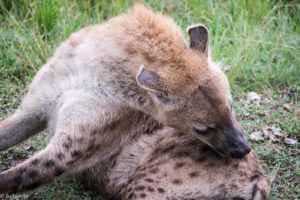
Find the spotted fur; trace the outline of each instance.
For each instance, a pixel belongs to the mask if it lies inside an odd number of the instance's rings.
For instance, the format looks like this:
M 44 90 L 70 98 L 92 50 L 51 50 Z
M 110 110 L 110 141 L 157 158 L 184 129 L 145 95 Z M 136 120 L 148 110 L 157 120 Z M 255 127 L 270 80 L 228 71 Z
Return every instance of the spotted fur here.
M 200 200 L 204 199 L 215 200 L 265 200 L 269 199 L 269 193 L 270 189 L 260 163 L 254 152 L 251 152 L 242 159 L 238 159 L 227 157 L 222 157 L 201 141 L 197 141 L 191 136 L 184 134 L 180 134 L 174 130 L 169 128 L 164 128 L 153 132 L 151 135 L 142 135 L 135 141 L 124 147 L 118 155 L 111 160 L 112 163 L 117 163 L 113 166 L 109 164 L 109 168 L 102 167 L 101 163 L 98 163 L 77 175 L 87 188 L 99 193 L 107 199 L 121 200 L 138 199 L 158 200 L 179 199 Z M 190 156 L 174 157 L 174 152 L 179 152 L 181 151 L 185 152 Z M 154 155 L 157 160 L 149 162 Z M 174 143 L 175 147 L 170 149 Z M 199 158 L 203 158 L 199 163 Z
M 14 193 L 33 189 L 64 175 L 77 173 L 99 163 L 107 170 L 118 164 L 110 161 L 115 159 L 122 149 L 143 134 L 151 135 L 156 130 L 165 126 L 172 127 L 185 134 L 193 135 L 194 139 L 189 144 L 201 141 L 208 145 L 202 149 L 203 153 L 208 148 L 213 148 L 219 155 L 240 158 L 244 157 L 250 150 L 242 129 L 234 116 L 228 80 L 224 74 L 209 57 L 209 33 L 204 25 L 196 25 L 189 28 L 190 46 L 186 44 L 182 31 L 172 19 L 155 12 L 141 5 L 137 5 L 126 13 L 101 24 L 86 27 L 70 36 L 66 41 L 62 43 L 55 53 L 39 71 L 30 86 L 28 93 L 15 113 L 0 122 L 0 150 L 4 150 L 22 141 L 47 127 L 52 140 L 45 148 L 20 164 L 6 171 L 0 173 L 0 193 Z M 155 165 L 161 162 L 168 162 L 157 158 L 162 155 L 170 159 L 174 170 L 181 170 L 185 168 L 175 162 L 187 162 L 179 159 L 189 158 L 199 163 L 204 163 L 204 167 L 216 169 L 222 164 L 211 161 L 212 157 L 195 155 L 188 148 L 179 148 L 173 143 L 169 143 L 167 148 L 159 147 L 148 161 L 144 171 L 137 173 L 131 181 L 141 180 L 147 177 L 147 173 L 156 176 L 161 174 L 165 177 L 171 176 Z M 131 165 L 126 164 L 127 171 L 131 173 L 135 171 L 134 166 L 141 161 L 136 159 Z M 144 187 L 143 193 L 130 195 L 142 198 L 150 198 Z M 173 180 L 174 185 L 185 185 L 184 178 Z M 138 152 L 132 152 L 133 158 L 146 152 L 140 148 Z M 167 188 L 159 187 L 157 192 L 168 194 Z M 106 190 L 98 188 L 99 192 L 110 193 Z M 260 190 L 258 189 L 253 190 L 255 194 Z

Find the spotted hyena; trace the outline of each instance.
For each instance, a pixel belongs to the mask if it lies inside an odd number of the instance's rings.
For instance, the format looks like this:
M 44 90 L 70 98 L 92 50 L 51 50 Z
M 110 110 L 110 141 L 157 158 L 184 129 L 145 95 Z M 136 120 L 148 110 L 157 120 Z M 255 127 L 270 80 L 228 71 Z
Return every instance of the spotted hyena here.
M 207 28 L 202 25 L 191 26 L 188 30 L 191 45 L 187 46 L 182 32 L 172 19 L 156 13 L 140 5 L 136 5 L 133 9 L 102 24 L 87 27 L 71 35 L 69 39 L 60 45 L 53 56 L 39 71 L 30 86 L 29 91 L 22 103 L 15 113 L 0 123 L 0 150 L 6 149 L 22 141 L 47 127 L 52 138 L 49 144 L 41 151 L 22 163 L 0 174 L 0 193 L 14 193 L 32 189 L 51 181 L 55 178 L 68 174 L 75 174 L 99 163 L 108 163 L 114 154 L 120 151 L 143 133 L 151 132 L 165 126 L 171 127 L 192 137 L 197 141 L 202 141 L 221 156 L 235 158 L 244 158 L 251 150 L 246 140 L 242 129 L 234 116 L 228 80 L 224 74 L 211 60 L 209 56 L 209 36 Z
M 76 174 L 81 181 L 90 189 L 102 195 L 107 199 L 115 200 L 128 199 L 166 200 L 170 199 L 179 200 L 264 200 L 268 200 L 270 188 L 265 178 L 259 161 L 254 152 L 251 152 L 241 159 L 237 159 L 229 157 L 223 157 L 216 153 L 211 147 L 189 135 L 178 132 L 171 128 L 163 127 L 151 132 L 145 133 L 134 139 L 120 151 L 114 153 L 109 160 L 104 161 L 100 161 L 79 173 Z

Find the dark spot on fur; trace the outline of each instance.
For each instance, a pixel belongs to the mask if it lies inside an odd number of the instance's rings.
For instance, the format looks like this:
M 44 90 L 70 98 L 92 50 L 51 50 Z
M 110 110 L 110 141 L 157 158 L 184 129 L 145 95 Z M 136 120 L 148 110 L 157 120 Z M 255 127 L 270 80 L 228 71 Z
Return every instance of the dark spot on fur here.
M 69 53 L 66 55 L 70 58 L 74 56 L 74 54 L 73 53 Z
M 60 167 L 56 167 L 55 170 L 55 176 L 59 176 L 64 173 L 65 170 L 64 169 Z
M 56 155 L 57 159 L 62 160 L 64 158 L 64 154 L 60 153 L 59 153 L 57 154 Z
M 145 186 L 138 186 L 136 187 L 135 188 L 136 191 L 141 191 L 145 189 Z
M 154 182 L 154 180 L 150 178 L 146 178 L 145 181 L 150 183 Z
M 146 194 L 145 193 L 141 193 L 140 196 L 141 198 L 145 198 L 146 196 Z
M 206 157 L 204 156 L 200 156 L 202 157 L 198 157 L 193 160 L 197 162 L 200 163 L 201 163 L 206 160 Z
M 180 179 L 174 179 L 172 182 L 172 183 L 177 185 L 182 184 L 182 180 Z
M 79 127 L 79 131 L 82 133 L 84 133 L 86 131 L 86 127 L 84 125 L 80 125 Z
M 87 148 L 88 153 L 89 152 L 92 151 L 95 147 L 95 145 L 93 144 L 91 145 Z
M 81 155 L 81 152 L 80 152 L 76 150 L 75 149 L 72 153 L 71 151 L 71 156 L 73 157 L 77 157 Z
M 95 146 L 95 150 L 99 149 L 101 146 L 101 144 L 99 144 Z
M 161 193 L 165 193 L 165 190 L 162 188 L 157 188 L 158 192 Z
M 127 189 L 127 193 L 131 192 L 132 191 L 132 187 L 130 187 Z
M 94 130 L 92 133 L 92 135 L 94 135 L 95 136 L 98 132 L 98 130 Z
M 18 171 L 19 175 L 22 175 L 26 170 L 26 168 L 20 168 Z
M 30 190 L 34 189 L 38 187 L 43 183 L 39 182 L 36 182 L 34 183 L 33 183 L 27 186 L 25 190 Z
M 177 132 L 173 135 L 175 135 L 175 138 L 184 136 L 185 134 L 181 132 Z
M 154 188 L 153 188 L 150 186 L 148 186 L 147 189 L 149 192 L 154 192 Z
M 133 55 L 137 53 L 137 50 L 129 46 L 128 45 L 125 49 L 125 50 L 128 54 Z
M 36 170 L 33 170 L 28 173 L 28 178 L 33 179 L 37 177 L 38 173 Z
M 14 186 L 17 188 L 19 186 L 23 179 L 21 175 L 17 176 L 13 179 Z
M 70 145 L 66 143 L 65 144 L 64 142 L 63 147 L 68 150 L 70 149 Z
M 160 152 L 163 154 L 165 154 L 171 151 L 177 147 L 175 146 L 177 145 L 173 144 L 167 147 Z
M 252 194 L 252 198 L 253 200 L 258 190 L 256 183 L 253 187 Z
M 177 151 L 173 153 L 172 154 L 172 158 L 179 158 L 186 157 L 190 157 L 190 151 L 186 150 L 179 150 L 181 151 Z
M 148 163 L 150 163 L 154 161 L 159 157 L 155 155 L 156 156 L 152 156 L 149 160 Z
M 128 185 L 132 183 L 133 182 L 133 178 L 130 178 L 128 181 Z
M 79 137 L 76 141 L 76 142 L 81 144 L 82 142 L 83 144 L 84 138 L 82 136 L 80 139 Z
M 237 169 L 239 166 L 238 162 L 237 164 L 236 162 L 233 166 L 233 168 Z
M 68 143 L 71 147 L 73 143 L 73 142 L 72 138 L 69 136 L 67 137 Z
M 177 169 L 181 168 L 186 164 L 183 162 L 177 162 L 175 165 L 174 169 L 176 170 Z
M 257 175 L 263 176 L 263 173 L 261 171 L 255 170 L 254 173 L 259 174 Z
M 229 159 L 225 158 L 224 161 L 224 165 L 229 165 L 231 163 L 232 159 Z
M 256 174 L 252 176 L 251 175 L 250 180 L 251 182 L 259 178 L 259 176 L 260 175 Z
M 39 161 L 40 160 L 36 159 L 32 161 L 31 164 L 31 165 L 36 166 L 38 165 Z
M 183 144 L 186 144 L 183 146 L 190 147 L 195 147 L 196 148 L 200 145 L 198 144 L 202 142 L 199 141 L 194 139 L 192 139 L 190 140 Z
M 262 200 L 267 200 L 268 199 L 267 196 L 266 191 L 262 190 L 264 191 L 261 191 Z
M 50 168 L 54 166 L 55 164 L 56 163 L 52 160 L 48 160 L 44 162 L 43 165 L 45 168 Z
M 216 164 L 212 161 L 205 163 L 204 167 L 205 166 L 207 168 L 215 168 L 216 166 Z
M 205 145 L 201 150 L 202 153 L 211 151 L 212 150 L 211 147 L 210 147 L 206 145 Z
M 139 173 L 141 174 L 137 174 L 135 177 L 135 179 L 140 179 L 146 177 L 148 175 L 145 173 Z
M 188 175 L 192 178 L 194 178 L 199 176 L 199 172 L 195 171 L 193 172 L 192 172 Z
M 73 165 L 74 164 L 76 160 L 70 160 L 72 161 L 68 161 L 67 164 L 68 165 Z
M 135 197 L 137 196 L 133 193 L 129 193 L 128 198 L 129 199 L 137 198 Z
M 158 168 L 153 168 L 155 169 L 151 169 L 149 172 L 152 174 L 156 174 L 159 170 Z
M 144 57 L 147 61 L 151 63 L 155 61 L 157 59 L 153 56 L 151 56 L 147 53 L 143 53 L 145 52 L 142 53 Z

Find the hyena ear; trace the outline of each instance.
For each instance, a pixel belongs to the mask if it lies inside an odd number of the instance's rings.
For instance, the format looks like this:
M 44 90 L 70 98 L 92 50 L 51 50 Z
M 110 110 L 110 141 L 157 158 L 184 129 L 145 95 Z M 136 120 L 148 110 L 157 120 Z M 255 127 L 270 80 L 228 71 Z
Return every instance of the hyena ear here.
M 142 65 L 136 77 L 137 83 L 143 88 L 156 94 L 161 94 L 165 93 L 164 90 L 164 86 L 163 82 L 161 78 L 157 73 L 146 70 L 143 65 Z
M 189 35 L 190 39 L 190 48 L 197 49 L 201 52 L 207 57 L 208 57 L 209 51 L 209 33 L 207 27 L 201 24 L 197 24 L 199 25 L 195 25 L 188 27 L 187 31 Z

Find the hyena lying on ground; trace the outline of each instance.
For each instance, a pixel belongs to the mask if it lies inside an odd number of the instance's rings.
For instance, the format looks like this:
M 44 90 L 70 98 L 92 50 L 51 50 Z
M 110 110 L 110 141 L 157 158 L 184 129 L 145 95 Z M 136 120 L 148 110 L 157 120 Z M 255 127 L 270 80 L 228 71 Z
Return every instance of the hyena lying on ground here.
M 251 150 L 244 136 L 243 131 L 234 116 L 229 86 L 226 76 L 209 60 L 209 37 L 207 29 L 201 25 L 191 27 L 188 31 L 190 38 L 190 48 L 186 44 L 182 32 L 172 20 L 137 4 L 129 13 L 114 18 L 103 24 L 87 27 L 74 34 L 58 48 L 54 56 L 43 66 L 34 79 L 27 95 L 16 112 L 0 123 L 0 150 L 6 149 L 20 142 L 47 127 L 52 138 L 46 148 L 22 163 L 0 174 L 0 193 L 14 193 L 35 188 L 65 174 L 76 174 L 98 163 L 103 167 L 120 151 L 143 133 L 150 133 L 164 126 L 168 126 L 190 135 L 195 143 L 202 141 L 220 155 L 225 157 L 242 158 Z M 259 191 L 263 191 L 262 184 L 256 184 L 258 180 L 266 181 L 260 176 L 261 170 L 252 177 L 239 175 L 240 179 L 254 180 L 253 197 Z M 212 180 L 216 169 L 212 166 L 205 176 Z M 227 197 L 230 193 L 224 183 L 223 197 Z M 132 177 L 136 177 L 146 163 L 141 162 L 141 166 Z M 202 186 L 196 190 L 206 194 L 207 187 Z M 224 162 L 224 168 L 231 167 L 230 162 Z M 129 185 L 133 185 L 139 183 L 134 178 Z M 241 163 L 244 161 L 234 159 L 233 162 Z M 248 159 L 250 163 L 259 165 L 256 159 L 254 163 Z M 164 192 L 168 190 L 172 193 L 173 189 L 165 188 Z M 129 192 L 128 197 L 136 194 Z M 167 133 L 162 138 L 170 137 Z M 262 197 L 267 197 L 264 191 Z M 250 154 L 243 159 L 254 155 Z M 233 160 L 228 158 L 222 160 Z
M 161 200 L 165 199 L 184 200 L 201 200 L 206 199 L 214 200 L 218 199 L 253 200 L 259 200 L 268 199 L 269 193 L 269 188 L 258 159 L 252 151 L 242 159 L 236 159 L 228 157 L 222 157 L 213 151 L 209 146 L 189 135 L 181 133 L 169 128 L 165 127 L 140 136 L 129 143 L 119 152 L 115 152 L 109 159 L 100 161 L 77 175 L 89 189 L 96 191 L 108 199 L 116 200 L 123 199 L 138 199 Z

